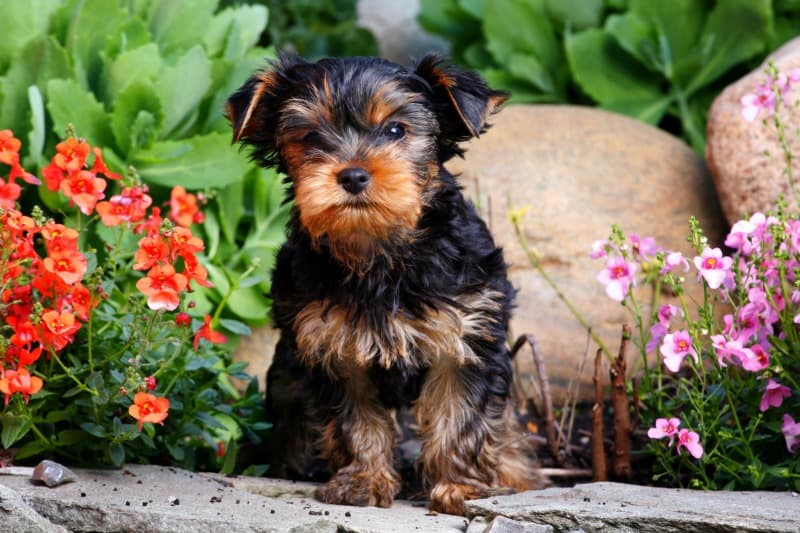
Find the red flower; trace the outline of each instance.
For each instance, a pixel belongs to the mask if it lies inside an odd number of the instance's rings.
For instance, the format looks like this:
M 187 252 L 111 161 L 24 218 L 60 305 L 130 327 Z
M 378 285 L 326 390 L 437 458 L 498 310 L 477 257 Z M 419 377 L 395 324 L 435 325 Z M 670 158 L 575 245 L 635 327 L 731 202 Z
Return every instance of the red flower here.
M 70 252 L 78 252 L 78 241 L 79 233 L 73 229 L 57 223 L 49 222 L 42 228 L 41 233 L 45 240 L 45 244 L 48 254 L 56 254 Z
M 132 269 L 139 270 L 147 270 L 161 262 L 167 261 L 169 254 L 169 248 L 167 244 L 160 235 L 156 235 L 143 238 L 138 243 L 139 247 L 134 256 L 135 263 Z
M 0 208 L 5 209 L 14 209 L 16 200 L 21 196 L 21 187 L 12 181 L 6 182 L 0 177 Z
M 153 310 L 164 309 L 171 311 L 177 308 L 179 304 L 179 292 L 183 291 L 188 286 L 188 279 L 182 274 L 176 273 L 173 265 L 156 265 L 148 272 L 147 277 L 142 278 L 136 283 L 136 287 L 147 296 L 148 307 Z
M 194 255 L 184 256 L 184 273 L 189 280 L 194 280 L 199 285 L 204 287 L 213 288 L 214 284 L 207 280 L 208 272 L 199 262 Z
M 50 164 L 43 168 L 42 170 L 47 188 L 53 191 L 58 191 L 61 187 L 61 181 L 71 174 L 80 171 L 84 166 L 90 150 L 90 145 L 83 141 L 71 137 L 56 145 L 57 154 L 53 158 Z
M 95 155 L 95 159 L 91 168 L 91 172 L 96 174 L 98 173 L 103 175 L 110 179 L 117 180 L 121 180 L 122 176 L 116 173 L 110 171 L 107 167 L 102 157 L 102 150 L 98 147 L 94 147 L 92 150 Z
M 201 252 L 204 248 L 203 242 L 199 237 L 193 236 L 190 229 L 183 227 L 177 227 L 172 230 L 170 238 L 170 243 L 172 247 L 172 253 L 173 259 L 179 255 L 183 256 L 190 255 Z
M 0 380 L 0 392 L 5 393 L 5 403 L 8 404 L 11 395 L 18 393 L 22 394 L 27 404 L 30 395 L 37 393 L 43 387 L 43 382 L 39 377 L 31 376 L 27 369 L 21 367 L 17 370 L 7 370 L 3 372 L 3 376 Z
M 22 142 L 15 138 L 11 130 L 2 130 L 0 133 L 0 162 L 11 167 L 11 170 L 8 176 L 8 180 L 9 184 L 13 184 L 13 180 L 17 178 L 22 178 L 25 182 L 36 185 L 41 183 L 37 178 L 23 169 L 19 161 L 19 151 Z
M 222 333 L 212 330 L 210 320 L 211 322 L 211 316 L 207 313 L 204 318 L 204 324 L 199 328 L 195 334 L 193 344 L 194 349 L 197 350 L 201 339 L 205 339 L 210 342 L 215 343 L 223 343 L 227 342 L 227 338 Z
M 187 193 L 186 189 L 181 186 L 174 186 L 171 192 L 170 203 L 170 209 L 169 218 L 175 223 L 180 226 L 188 228 L 195 220 L 196 215 L 200 212 L 197 203 L 197 197 L 191 193 Z
M 153 376 L 147 376 L 144 381 L 145 381 L 145 385 L 148 391 L 153 391 L 157 386 L 156 378 Z
M 191 318 L 189 314 L 184 312 L 180 312 L 176 314 L 175 321 L 177 326 L 185 327 L 191 325 Z
M 151 394 L 142 392 L 139 392 L 134 395 L 134 402 L 129 408 L 129 414 L 138 421 L 138 427 L 141 432 L 144 422 L 162 424 L 168 415 L 168 411 L 170 404 L 169 400 L 164 397 L 157 397 Z
M 60 313 L 54 310 L 50 310 L 43 313 L 41 319 L 41 323 L 43 326 L 40 331 L 40 335 L 44 344 L 51 347 L 58 352 L 73 341 L 74 333 L 80 329 L 81 325 L 77 323 L 73 314 L 68 312 L 64 312 Z
M 121 194 L 112 196 L 110 200 L 99 202 L 96 206 L 96 212 L 101 215 L 103 224 L 109 227 L 117 226 L 125 222 L 129 223 L 141 221 L 146 216 L 146 209 L 152 204 L 152 198 L 146 194 L 146 187 L 132 187 L 130 188 L 124 188 Z
M 71 202 L 78 206 L 81 212 L 86 215 L 91 215 L 98 200 L 104 198 L 103 192 L 106 187 L 106 181 L 90 171 L 82 170 L 71 174 L 60 182 L 60 190 Z
M 46 271 L 53 273 L 60 277 L 64 282 L 70 285 L 77 283 L 82 279 L 87 269 L 87 260 L 79 251 L 63 251 L 48 256 L 43 260 L 43 264 Z

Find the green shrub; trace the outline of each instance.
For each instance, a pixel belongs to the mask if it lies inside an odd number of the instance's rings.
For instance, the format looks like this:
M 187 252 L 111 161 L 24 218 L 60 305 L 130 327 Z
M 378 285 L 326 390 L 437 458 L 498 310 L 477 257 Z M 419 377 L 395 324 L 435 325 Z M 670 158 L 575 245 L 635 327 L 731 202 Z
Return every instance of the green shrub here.
M 705 143 L 705 116 L 709 103 L 731 79 L 795 34 L 800 20 L 800 4 L 795 0 L 718 0 L 714 1 L 590 0 L 433 0 L 423 3 L 419 21 L 425 29 L 450 40 L 454 60 L 482 72 L 492 85 L 512 91 L 512 98 L 518 102 L 590 102 L 681 134 L 700 153 Z

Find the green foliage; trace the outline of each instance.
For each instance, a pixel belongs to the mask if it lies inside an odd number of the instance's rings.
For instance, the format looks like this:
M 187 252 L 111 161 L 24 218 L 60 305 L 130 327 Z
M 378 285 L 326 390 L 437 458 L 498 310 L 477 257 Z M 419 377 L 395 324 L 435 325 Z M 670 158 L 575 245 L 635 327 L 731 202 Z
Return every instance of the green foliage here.
M 294 50 L 304 58 L 313 59 L 335 56 L 366 55 L 378 55 L 379 51 L 376 39 L 369 30 L 357 26 L 356 0 L 296 0 L 289 2 L 281 0 L 257 0 L 269 9 L 271 21 L 261 42 L 282 49 Z M 238 5 L 245 0 L 226 0 L 223 4 Z
M 272 254 L 281 243 L 285 209 L 274 213 L 254 204 L 265 196 L 244 196 L 252 190 L 271 190 L 280 186 L 280 176 L 253 168 L 246 155 L 230 144 L 230 128 L 223 114 L 224 100 L 275 52 L 257 45 L 266 27 L 268 11 L 264 5 L 233 5 L 218 10 L 218 0 L 134 0 L 126 3 L 103 0 L 42 0 L 30 1 L 0 0 L 0 30 L 4 37 L 0 47 L 0 129 L 9 129 L 26 142 L 22 161 L 32 172 L 45 164 L 42 153 L 51 153 L 69 123 L 92 144 L 102 147 L 105 159 L 118 171 L 133 165 L 157 202 L 166 200 L 169 188 L 175 185 L 203 191 L 212 204 L 205 232 L 217 245 L 207 257 L 207 267 L 215 272 L 215 281 L 238 277 L 260 259 L 262 271 L 269 266 Z M 226 303 L 225 314 L 256 324 L 267 321 L 269 302 L 262 295 L 270 289 L 265 277 Z M 206 307 L 223 301 L 224 290 L 203 290 Z M 320 12 L 335 14 L 340 3 L 319 4 Z M 297 15 L 300 6 L 278 9 L 280 16 Z M 347 31 L 335 34 L 346 41 Z
M 800 20 L 800 4 L 795 0 L 683 0 L 667 1 L 637 0 L 502 0 L 490 2 L 479 0 L 433 0 L 423 3 L 419 21 L 427 31 L 448 38 L 454 59 L 468 67 L 478 69 L 494 86 L 512 91 L 512 100 L 519 102 L 586 102 L 587 98 L 601 107 L 679 131 L 696 150 L 702 151 L 705 143 L 705 115 L 708 102 L 721 90 L 734 74 L 744 69 L 795 34 Z

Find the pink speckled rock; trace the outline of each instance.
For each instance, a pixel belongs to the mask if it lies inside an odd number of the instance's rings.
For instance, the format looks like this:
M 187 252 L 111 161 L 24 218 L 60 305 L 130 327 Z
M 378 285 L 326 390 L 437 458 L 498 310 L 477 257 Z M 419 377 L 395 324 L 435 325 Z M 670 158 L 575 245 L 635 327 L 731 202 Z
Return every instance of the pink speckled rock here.
M 784 172 L 785 166 L 783 155 L 772 120 L 762 120 L 766 115 L 763 111 L 758 119 L 750 124 L 742 118 L 741 98 L 766 80 L 765 63 L 755 70 L 726 88 L 715 100 L 710 108 L 707 126 L 706 159 L 714 180 L 722 209 L 728 222 L 732 224 L 747 214 L 766 211 L 774 206 L 779 195 L 783 195 L 792 210 L 797 211 L 798 206 L 791 192 L 789 182 Z M 787 137 L 792 153 L 796 156 L 800 155 L 800 111 L 795 104 L 800 98 L 800 87 L 796 87 L 788 93 L 787 105 L 782 107 L 779 115 L 786 124 Z M 786 72 L 800 67 L 800 38 L 795 38 L 773 53 L 768 60 L 774 62 L 779 71 Z M 795 158 L 792 167 L 800 192 L 800 159 Z

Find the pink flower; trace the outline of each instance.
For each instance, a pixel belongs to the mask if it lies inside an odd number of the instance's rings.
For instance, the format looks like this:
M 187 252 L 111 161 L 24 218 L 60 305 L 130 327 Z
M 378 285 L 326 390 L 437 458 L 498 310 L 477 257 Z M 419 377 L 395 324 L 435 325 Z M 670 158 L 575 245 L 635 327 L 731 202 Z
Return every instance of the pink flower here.
M 714 335 L 710 337 L 712 341 L 712 346 L 717 354 L 718 364 L 722 367 L 727 366 L 726 361 L 736 364 L 746 358 L 744 351 L 745 349 L 742 343 L 738 340 L 733 338 L 729 339 L 722 335 Z
M 667 326 L 660 322 L 657 322 L 651 327 L 650 332 L 650 339 L 646 346 L 646 353 L 650 353 L 654 351 L 660 344 L 662 340 L 669 330 Z
M 665 259 L 665 263 L 660 272 L 660 274 L 665 274 L 671 272 L 679 267 L 683 267 L 684 272 L 688 272 L 689 268 L 689 264 L 687 259 L 679 252 L 671 252 L 666 255 Z
M 629 239 L 632 245 L 632 252 L 639 255 L 646 260 L 650 260 L 658 252 L 662 250 L 656 243 L 653 237 L 640 238 L 638 234 L 633 233 L 629 235 Z
M 699 363 L 699 358 L 697 353 L 692 346 L 692 339 L 687 330 L 682 330 L 674 333 L 665 335 L 660 351 L 663 357 L 664 364 L 670 371 L 674 372 L 678 371 L 683 360 L 687 355 L 691 355 L 694 359 L 696 363 Z
M 635 284 L 634 276 L 636 269 L 636 265 L 625 261 L 623 257 L 616 257 L 607 259 L 606 266 L 597 276 L 597 280 L 605 285 L 607 295 L 612 299 L 620 302 L 625 299 L 631 286 Z
M 711 289 L 717 289 L 724 284 L 726 288 L 730 290 L 734 288 L 733 277 L 731 270 L 733 260 L 729 257 L 723 257 L 722 252 L 719 248 L 706 248 L 701 255 L 694 258 L 694 263 L 700 274 Z
M 685 448 L 695 459 L 699 459 L 703 454 L 703 448 L 699 441 L 699 436 L 696 432 L 690 431 L 687 429 L 682 429 L 678 432 L 676 449 L 680 455 L 681 451 L 681 448 Z
M 669 445 L 672 445 L 675 436 L 678 432 L 678 427 L 681 423 L 680 419 L 674 417 L 669 419 L 661 418 L 657 419 L 654 426 L 648 430 L 647 434 L 650 439 L 661 439 L 665 437 L 669 437 Z
M 769 354 L 759 343 L 752 346 L 744 348 L 743 351 L 742 357 L 740 357 L 740 363 L 742 368 L 750 372 L 759 372 L 769 366 Z
M 609 244 L 607 240 L 595 240 L 591 246 L 590 258 L 595 259 L 601 258 L 607 256 L 607 248 Z
M 754 93 L 749 93 L 743 96 L 740 101 L 742 108 L 741 112 L 743 119 L 747 122 L 752 122 L 756 120 L 763 109 L 770 115 L 774 113 L 776 96 L 770 87 L 765 84 L 757 86 Z
M 673 305 L 662 305 L 659 309 L 657 315 L 660 323 L 668 326 L 670 322 L 671 318 L 679 315 L 680 311 L 677 306 Z
M 778 383 L 773 379 L 769 379 L 759 405 L 759 411 L 764 412 L 771 407 L 780 407 L 784 398 L 787 398 L 791 396 L 791 392 L 789 388 Z
M 793 453 L 800 450 L 800 422 L 795 422 L 792 416 L 788 414 L 784 414 L 783 417 L 782 432 L 786 441 L 787 450 L 791 453 Z

